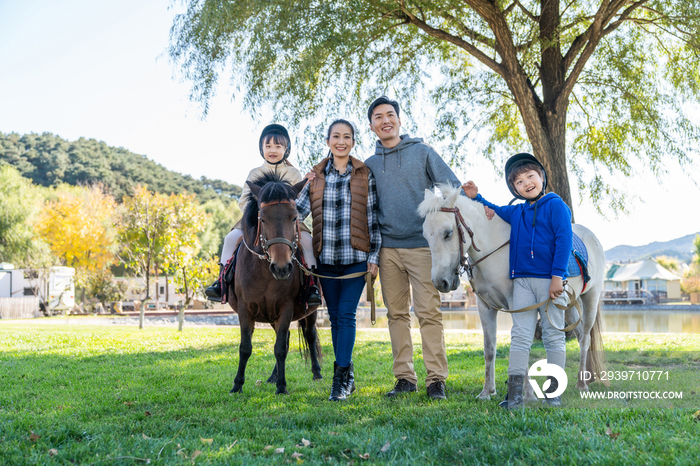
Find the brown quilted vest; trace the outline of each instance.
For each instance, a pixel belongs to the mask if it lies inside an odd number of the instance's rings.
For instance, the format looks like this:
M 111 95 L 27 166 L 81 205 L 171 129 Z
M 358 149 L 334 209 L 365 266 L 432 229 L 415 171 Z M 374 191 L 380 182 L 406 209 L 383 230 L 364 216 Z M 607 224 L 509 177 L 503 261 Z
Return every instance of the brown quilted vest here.
M 351 246 L 355 249 L 370 253 L 370 239 L 367 212 L 368 188 L 368 180 L 369 170 L 364 163 L 354 157 L 350 156 L 353 169 L 350 175 L 351 205 Z M 323 211 L 323 199 L 325 184 L 325 169 L 331 159 L 329 156 L 311 169 L 316 175 L 315 179 L 310 182 L 310 198 L 313 228 L 313 252 L 316 257 L 320 256 L 322 247 Z

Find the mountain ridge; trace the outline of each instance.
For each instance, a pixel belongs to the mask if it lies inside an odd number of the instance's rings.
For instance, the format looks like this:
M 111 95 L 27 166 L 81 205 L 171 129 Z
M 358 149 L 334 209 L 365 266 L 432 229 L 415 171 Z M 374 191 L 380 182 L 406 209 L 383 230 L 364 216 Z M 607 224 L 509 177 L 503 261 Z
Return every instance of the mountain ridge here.
M 611 262 L 638 261 L 663 255 L 675 258 L 682 262 L 687 262 L 693 258 L 693 242 L 695 238 L 700 232 L 698 232 L 664 242 L 655 241 L 646 245 L 639 246 L 619 245 L 610 249 L 605 251 L 606 261 Z

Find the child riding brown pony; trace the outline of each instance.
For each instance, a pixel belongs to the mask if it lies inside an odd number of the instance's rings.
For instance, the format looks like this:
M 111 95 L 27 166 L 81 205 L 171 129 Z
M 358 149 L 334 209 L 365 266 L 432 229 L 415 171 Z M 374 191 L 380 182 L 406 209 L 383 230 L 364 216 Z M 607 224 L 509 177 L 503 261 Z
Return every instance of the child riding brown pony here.
M 235 260 L 235 278 L 228 286 L 228 302 L 239 316 L 241 334 L 239 366 L 231 393 L 240 392 L 245 381 L 245 368 L 252 351 L 252 336 L 256 322 L 270 323 L 276 332 L 274 351 L 276 366 L 268 382 L 276 383 L 278 394 L 287 394 L 285 372 L 285 361 L 288 353 L 289 337 L 289 328 L 292 321 L 299 321 L 300 330 L 308 347 L 314 380 L 322 378 L 319 360 L 321 349 L 316 330 L 317 306 L 307 308 L 302 291 L 302 278 L 296 256 L 299 242 L 299 227 L 295 199 L 307 180 L 293 185 L 272 173 L 266 174 L 252 182 L 247 182 L 255 202 L 248 202 L 243 217 L 243 242 Z

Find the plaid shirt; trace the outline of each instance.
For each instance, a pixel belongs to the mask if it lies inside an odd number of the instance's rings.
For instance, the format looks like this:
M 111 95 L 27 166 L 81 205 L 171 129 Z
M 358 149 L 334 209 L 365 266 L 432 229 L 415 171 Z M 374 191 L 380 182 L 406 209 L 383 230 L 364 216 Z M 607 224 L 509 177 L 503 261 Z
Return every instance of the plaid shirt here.
M 325 186 L 323 196 L 323 218 L 322 247 L 321 254 L 319 258 L 321 263 L 327 265 L 346 265 L 366 261 L 378 265 L 378 255 L 381 244 L 381 238 L 377 216 L 378 207 L 375 180 L 370 170 L 368 177 L 367 219 L 370 233 L 370 253 L 354 249 L 351 245 L 351 198 L 350 181 L 353 168 L 349 160 L 345 173 L 341 174 L 336 170 L 331 158 L 325 169 Z M 311 211 L 310 198 L 310 183 L 307 184 L 297 198 L 297 209 L 302 218 L 306 218 Z

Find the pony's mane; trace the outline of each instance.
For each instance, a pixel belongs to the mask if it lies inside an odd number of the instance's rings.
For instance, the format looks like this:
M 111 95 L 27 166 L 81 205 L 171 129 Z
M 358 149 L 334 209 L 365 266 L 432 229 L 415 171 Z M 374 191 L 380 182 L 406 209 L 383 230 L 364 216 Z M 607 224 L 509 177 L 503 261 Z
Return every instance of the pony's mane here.
M 272 172 L 265 172 L 251 181 L 255 185 L 262 187 L 259 195 L 259 199 L 255 198 L 252 192 L 248 195 L 248 200 L 245 210 L 243 214 L 244 224 L 250 227 L 257 225 L 258 208 L 258 204 L 262 203 L 286 200 L 296 200 L 297 194 L 290 182 L 289 182 L 276 173 Z
M 425 217 L 429 214 L 439 211 L 442 207 L 446 206 L 446 201 L 451 195 L 461 191 L 461 187 L 455 187 L 449 184 L 439 184 L 435 186 L 439 189 L 441 195 L 435 194 L 434 197 L 424 200 L 418 207 L 418 212 L 421 217 Z M 470 210 L 474 210 L 474 214 L 479 214 L 481 211 L 477 211 L 478 203 L 464 196 L 459 193 L 456 200 L 455 205 L 465 211 Z

